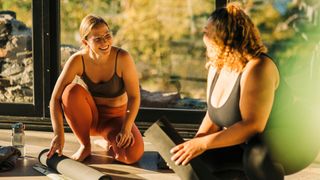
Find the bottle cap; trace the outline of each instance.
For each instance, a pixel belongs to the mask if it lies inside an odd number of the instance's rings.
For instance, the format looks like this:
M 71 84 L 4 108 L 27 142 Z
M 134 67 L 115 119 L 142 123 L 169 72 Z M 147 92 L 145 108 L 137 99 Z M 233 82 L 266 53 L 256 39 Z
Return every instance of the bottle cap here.
M 11 126 L 12 127 L 12 131 L 15 133 L 20 133 L 24 132 L 25 126 L 23 123 L 19 122 L 20 123 L 16 123 Z

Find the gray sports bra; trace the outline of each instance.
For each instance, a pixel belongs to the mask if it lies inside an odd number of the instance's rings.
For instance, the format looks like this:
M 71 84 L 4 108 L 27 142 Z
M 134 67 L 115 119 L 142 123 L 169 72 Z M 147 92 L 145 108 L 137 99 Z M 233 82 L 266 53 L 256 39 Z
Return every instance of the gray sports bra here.
M 221 127 L 228 127 L 241 120 L 242 119 L 239 106 L 240 96 L 240 82 L 242 74 L 242 73 L 239 75 L 228 98 L 224 104 L 220 107 L 216 108 L 211 105 L 210 100 L 215 86 L 218 78 L 219 78 L 220 73 L 217 72 L 215 75 L 210 88 L 208 102 L 207 101 L 208 107 L 208 111 L 210 119 L 216 124 Z

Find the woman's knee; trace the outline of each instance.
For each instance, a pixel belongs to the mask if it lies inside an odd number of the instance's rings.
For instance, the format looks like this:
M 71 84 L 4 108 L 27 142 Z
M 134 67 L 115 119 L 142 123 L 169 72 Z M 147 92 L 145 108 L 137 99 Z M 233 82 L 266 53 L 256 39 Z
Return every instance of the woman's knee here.
M 139 137 L 139 135 L 135 135 L 134 143 L 132 145 L 125 149 L 117 148 L 114 149 L 115 152 L 119 154 L 118 158 L 116 158 L 117 160 L 126 164 L 133 164 L 139 161 L 142 157 L 144 153 L 144 144 L 142 136 L 141 137 L 141 133 Z M 115 146 L 116 146 L 116 142 L 113 142 L 112 145 Z
M 86 91 L 81 85 L 74 83 L 70 83 L 72 84 L 67 85 L 64 90 L 62 96 L 62 102 L 65 106 L 66 105 L 75 101 L 79 101 L 82 98 L 86 97 L 87 92 Z
M 126 155 L 123 157 L 119 157 L 119 159 L 118 160 L 126 164 L 133 164 L 139 161 L 142 157 L 144 153 L 144 149 L 143 145 L 139 145 L 134 148 L 129 148 L 131 149 L 126 151 Z

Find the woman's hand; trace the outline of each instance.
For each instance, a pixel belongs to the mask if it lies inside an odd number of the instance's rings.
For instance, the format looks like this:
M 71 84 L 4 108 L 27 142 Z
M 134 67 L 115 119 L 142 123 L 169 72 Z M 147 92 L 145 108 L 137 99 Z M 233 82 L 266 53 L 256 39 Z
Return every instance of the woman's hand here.
M 178 145 L 174 147 L 170 150 L 170 153 L 174 154 L 171 158 L 172 161 L 175 161 L 176 166 L 177 165 L 181 165 L 179 164 L 185 165 L 192 159 L 201 154 L 206 150 L 205 145 L 203 141 L 203 138 L 195 138 L 188 141 Z
M 119 148 L 124 148 L 124 149 L 128 147 L 133 145 L 134 143 L 134 137 L 131 131 L 127 130 L 121 130 L 116 137 L 116 143 Z
M 64 135 L 54 135 L 54 136 L 51 142 L 50 149 L 47 155 L 47 158 L 50 159 L 57 150 L 59 156 L 63 155 L 62 154 L 62 152 L 64 145 Z

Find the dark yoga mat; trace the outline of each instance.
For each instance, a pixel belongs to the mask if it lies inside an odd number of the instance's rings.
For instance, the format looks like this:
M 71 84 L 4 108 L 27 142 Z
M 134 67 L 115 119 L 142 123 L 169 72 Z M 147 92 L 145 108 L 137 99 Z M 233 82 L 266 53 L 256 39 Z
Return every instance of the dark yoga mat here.
M 45 149 L 39 153 L 38 159 L 41 164 L 46 166 L 56 171 L 65 176 L 75 180 L 81 180 L 85 179 L 96 180 L 111 180 L 112 178 L 108 175 L 102 173 L 80 162 L 71 159 L 63 155 L 59 157 L 57 153 L 56 153 L 49 159 L 48 160 L 47 155 L 49 151 L 49 149 Z
M 169 152 L 171 148 L 185 141 L 182 138 L 177 132 L 166 118 L 162 117 L 147 129 L 144 134 L 145 138 L 150 142 L 151 142 L 163 158 L 169 165 L 174 172 L 183 180 L 214 180 L 219 179 L 213 175 L 210 171 L 206 164 L 197 157 L 191 160 L 186 166 L 181 166 L 183 165 L 178 166 L 169 158 L 173 155 Z

